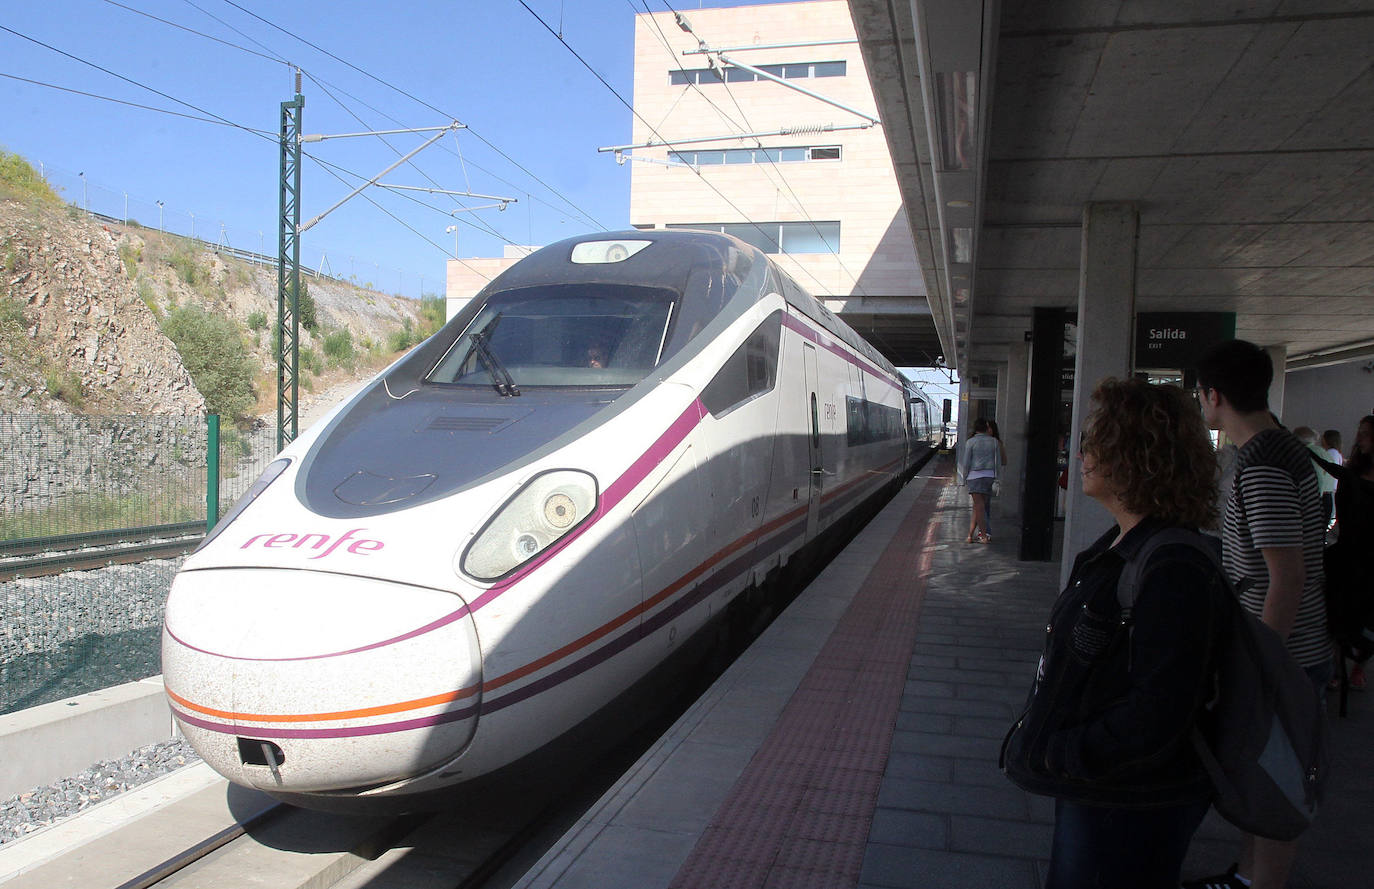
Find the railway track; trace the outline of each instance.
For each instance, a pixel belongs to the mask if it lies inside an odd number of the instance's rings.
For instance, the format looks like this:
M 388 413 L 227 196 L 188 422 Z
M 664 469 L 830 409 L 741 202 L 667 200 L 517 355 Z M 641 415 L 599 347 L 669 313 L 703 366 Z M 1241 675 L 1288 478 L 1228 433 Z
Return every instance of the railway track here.
M 204 858 L 220 848 L 244 836 L 250 829 L 282 815 L 286 807 L 284 803 L 274 802 L 266 805 L 263 809 L 216 832 L 209 837 L 157 864 L 140 874 L 119 884 L 115 889 L 149 889 Z
M 73 571 L 86 570 L 184 555 L 195 549 L 204 537 L 205 525 L 203 520 L 47 537 L 23 538 L 0 542 L 0 581 L 47 576 Z
M 265 886 L 286 889 L 485 889 L 502 868 L 519 859 L 550 825 L 569 824 L 578 812 L 568 809 L 587 799 L 523 794 L 456 805 L 441 812 L 383 816 L 348 816 L 300 809 L 217 779 L 108 833 L 68 844 L 67 851 L 5 878 L 5 855 L 0 853 L 0 885 L 7 889 L 51 889 L 56 886 L 81 886 L 93 889 L 193 889 Z

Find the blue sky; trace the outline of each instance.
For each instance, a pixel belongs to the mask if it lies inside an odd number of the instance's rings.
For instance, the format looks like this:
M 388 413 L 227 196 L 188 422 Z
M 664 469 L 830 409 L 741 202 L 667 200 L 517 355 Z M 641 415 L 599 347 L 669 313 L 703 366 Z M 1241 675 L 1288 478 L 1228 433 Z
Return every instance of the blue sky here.
M 268 3 L 263 0 L 56 0 L 46 3 L 8 3 L 0 23 L 0 98 L 8 112 L 0 129 L 0 147 L 28 158 L 69 201 L 107 215 L 173 231 L 249 250 L 276 254 L 280 105 L 294 94 L 293 64 L 303 68 L 304 132 L 332 134 L 445 125 L 455 118 L 470 127 L 443 139 L 381 181 L 516 198 L 507 209 L 449 214 L 459 204 L 447 196 L 368 189 L 302 235 L 302 262 L 402 295 L 440 294 L 456 233 L 458 256 L 499 256 L 505 243 L 543 244 L 576 234 L 628 226 L 629 170 L 596 148 L 630 142 L 631 116 L 626 106 L 549 31 L 551 27 L 627 101 L 632 100 L 634 13 L 764 3 L 643 0 L 436 0 Z M 304 148 L 335 171 L 307 158 L 303 163 L 302 218 L 308 221 L 429 137 L 413 135 L 330 140 Z M 939 398 L 954 390 L 931 370 L 927 391 Z M 664 50 L 665 68 L 677 62 Z
M 276 253 L 280 107 L 294 92 L 290 63 L 304 68 L 304 132 L 332 134 L 442 125 L 456 118 L 471 129 L 451 133 L 381 181 L 516 198 L 510 207 L 449 215 L 462 198 L 368 188 L 302 236 L 302 261 L 407 296 L 442 292 L 445 259 L 454 249 L 454 223 L 459 256 L 499 256 L 504 243 L 542 244 L 579 233 L 627 226 L 630 170 L 596 148 L 630 141 L 631 114 L 550 31 L 551 27 L 627 100 L 632 100 L 633 14 L 670 8 L 663 0 L 464 0 L 381 3 L 370 0 L 273 4 L 256 0 L 56 0 L 48 3 L 7 3 L 0 29 L 0 93 L 7 111 L 0 147 L 28 158 L 72 202 L 102 213 L 169 230 L 254 251 Z M 305 146 L 307 153 L 337 168 L 333 172 L 308 158 L 303 162 L 302 219 L 310 219 L 429 137 L 411 134 L 377 138 L 338 139 Z M 119 104 L 110 99 L 177 112 L 182 117 Z M 727 1 L 674 7 L 761 5 Z M 236 127 L 189 118 L 222 119 Z

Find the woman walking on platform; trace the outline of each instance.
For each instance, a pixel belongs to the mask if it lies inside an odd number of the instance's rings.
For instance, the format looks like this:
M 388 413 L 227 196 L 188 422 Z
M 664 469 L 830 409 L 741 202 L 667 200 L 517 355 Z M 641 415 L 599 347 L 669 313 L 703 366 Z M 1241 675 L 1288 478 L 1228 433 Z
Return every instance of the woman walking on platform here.
M 959 469 L 971 496 L 973 506 L 967 542 L 990 543 L 991 539 L 987 521 L 989 499 L 992 495 L 1000 470 L 1002 449 L 1000 442 L 990 434 L 990 421 L 980 417 L 973 423 L 974 436 L 965 443 Z
M 1117 523 L 1075 559 L 1069 581 L 1051 611 L 1045 646 L 1025 712 L 1004 741 L 1002 769 L 1018 787 L 1056 798 L 1056 819 L 1045 889 L 1175 889 L 1190 839 L 1209 807 L 1213 787 L 1189 740 L 1210 692 L 1216 654 L 1224 643 L 1226 582 L 1206 553 L 1187 543 L 1164 542 L 1145 557 L 1134 602 L 1124 609 L 1117 592 L 1123 570 L 1155 533 L 1169 527 L 1195 531 L 1216 521 L 1216 460 L 1196 402 L 1178 388 L 1110 378 L 1099 384 L 1081 444 L 1083 490 L 1111 513 Z

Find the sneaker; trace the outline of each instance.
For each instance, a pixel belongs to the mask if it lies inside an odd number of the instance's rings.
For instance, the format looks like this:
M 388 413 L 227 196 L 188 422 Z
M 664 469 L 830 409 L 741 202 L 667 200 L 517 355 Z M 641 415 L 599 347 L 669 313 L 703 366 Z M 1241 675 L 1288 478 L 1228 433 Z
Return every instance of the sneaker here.
M 1190 881 L 1183 881 L 1180 889 L 1249 889 L 1250 884 L 1240 879 L 1237 875 L 1238 864 L 1233 864 L 1225 873 Z
M 1366 677 L 1362 665 L 1357 664 L 1350 670 L 1349 677 L 1349 685 L 1351 689 L 1362 690 L 1366 690 Z

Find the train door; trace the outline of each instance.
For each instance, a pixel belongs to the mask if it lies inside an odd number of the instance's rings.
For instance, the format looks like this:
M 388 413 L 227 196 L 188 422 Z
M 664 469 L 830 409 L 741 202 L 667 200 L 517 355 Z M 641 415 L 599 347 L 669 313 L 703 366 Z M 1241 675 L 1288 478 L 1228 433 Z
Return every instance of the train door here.
M 808 443 L 809 465 L 807 528 L 806 536 L 808 540 L 815 537 L 818 524 L 823 474 L 818 387 L 817 357 L 815 347 L 805 342 L 803 348 L 809 427 Z

